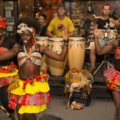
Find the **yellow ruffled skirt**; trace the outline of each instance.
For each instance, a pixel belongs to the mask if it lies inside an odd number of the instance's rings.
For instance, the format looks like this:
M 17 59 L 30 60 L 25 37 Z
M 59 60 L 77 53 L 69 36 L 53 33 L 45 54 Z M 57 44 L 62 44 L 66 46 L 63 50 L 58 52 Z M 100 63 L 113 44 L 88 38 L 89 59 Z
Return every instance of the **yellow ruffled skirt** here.
M 10 92 L 9 106 L 8 107 L 12 109 L 15 109 L 17 105 L 18 104 L 22 105 L 21 106 L 18 112 L 19 114 L 30 113 L 38 113 L 44 111 L 46 108 L 47 110 L 46 103 L 52 102 L 51 101 L 49 92 L 50 88 L 47 81 L 48 81 L 48 76 L 47 74 L 43 74 L 43 75 L 38 76 L 32 79 L 24 80 L 22 80 L 18 78 L 18 81 L 16 77 L 15 81 L 13 81 L 13 85 L 11 84 L 8 88 L 8 93 Z M 16 81 L 18 82 L 15 82 Z

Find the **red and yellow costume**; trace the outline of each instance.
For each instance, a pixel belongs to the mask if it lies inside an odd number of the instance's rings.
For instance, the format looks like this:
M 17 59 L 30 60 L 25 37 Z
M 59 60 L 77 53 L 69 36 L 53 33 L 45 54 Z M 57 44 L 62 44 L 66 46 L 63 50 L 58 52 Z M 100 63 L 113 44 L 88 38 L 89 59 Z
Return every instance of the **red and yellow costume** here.
M 106 83 L 106 87 L 107 86 L 111 89 L 113 90 L 120 91 L 120 40 L 118 43 L 118 46 L 115 53 L 115 66 L 108 69 L 109 70 L 104 71 L 104 76 L 107 77 Z

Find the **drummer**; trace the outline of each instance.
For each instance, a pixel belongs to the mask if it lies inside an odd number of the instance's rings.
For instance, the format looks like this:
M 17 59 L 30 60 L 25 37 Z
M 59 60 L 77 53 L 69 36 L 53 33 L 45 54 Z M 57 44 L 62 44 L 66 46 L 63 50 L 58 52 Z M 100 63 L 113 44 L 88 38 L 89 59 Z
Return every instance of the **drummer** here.
M 114 29 L 115 25 L 119 24 L 118 23 L 118 20 L 117 19 L 112 17 L 111 15 L 110 17 L 111 7 L 109 3 L 104 3 L 102 7 L 102 14 L 103 14 L 101 18 L 99 19 L 98 20 L 96 24 L 98 24 L 98 29 L 110 29 L 108 28 L 113 29 Z M 93 74 L 94 73 L 96 69 L 95 64 L 96 59 L 95 52 L 95 45 L 93 45 L 90 50 L 90 57 L 91 67 L 89 71 Z M 103 47 L 105 46 L 105 41 L 103 39 L 99 39 L 100 46 Z M 112 41 L 114 40 L 109 40 L 109 42 L 108 43 Z M 110 27 L 109 25 L 110 23 Z
M 64 5 L 62 4 L 60 4 L 57 9 L 58 15 L 58 16 L 53 19 L 50 23 L 47 29 L 46 35 L 50 37 L 62 37 L 62 32 L 64 28 L 63 29 L 64 25 L 66 25 L 69 33 L 68 36 L 70 36 L 68 37 L 73 36 L 74 26 L 72 22 L 69 18 L 65 16 L 66 12 L 66 9 Z M 55 31 L 55 35 L 54 35 L 50 32 Z

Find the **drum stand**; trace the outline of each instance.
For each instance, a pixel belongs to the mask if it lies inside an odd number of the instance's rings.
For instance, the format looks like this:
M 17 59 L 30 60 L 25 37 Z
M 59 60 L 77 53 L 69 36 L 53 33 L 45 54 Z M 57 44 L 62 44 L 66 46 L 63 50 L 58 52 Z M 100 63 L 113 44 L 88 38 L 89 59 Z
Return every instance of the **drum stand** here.
M 93 74 L 93 77 L 104 64 L 109 65 L 109 67 L 112 67 L 114 65 L 110 64 L 110 62 L 106 60 L 106 53 L 104 56 L 104 60 L 102 62 Z M 104 41 L 105 39 L 105 43 L 108 38 L 106 37 L 105 37 Z M 106 43 L 106 45 L 107 45 L 107 44 Z

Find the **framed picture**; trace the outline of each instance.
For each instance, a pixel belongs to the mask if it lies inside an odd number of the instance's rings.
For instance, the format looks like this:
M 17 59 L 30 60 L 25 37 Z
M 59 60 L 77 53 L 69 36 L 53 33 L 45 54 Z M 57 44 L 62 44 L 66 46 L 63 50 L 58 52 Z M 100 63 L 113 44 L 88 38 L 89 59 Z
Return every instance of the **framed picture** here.
M 7 26 L 7 31 L 13 31 L 13 26 Z
M 14 25 L 14 17 L 6 17 L 8 24 L 6 25 Z
M 5 10 L 13 10 L 13 1 L 6 1 L 4 5 L 6 6 L 4 6 Z

